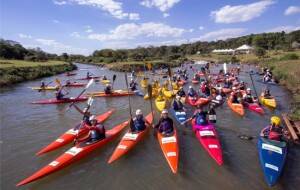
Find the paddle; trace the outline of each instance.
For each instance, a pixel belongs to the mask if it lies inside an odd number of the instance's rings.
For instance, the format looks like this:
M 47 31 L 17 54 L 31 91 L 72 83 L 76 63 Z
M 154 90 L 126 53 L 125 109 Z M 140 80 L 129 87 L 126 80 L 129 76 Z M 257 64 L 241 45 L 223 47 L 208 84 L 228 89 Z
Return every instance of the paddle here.
M 112 88 L 113 90 L 114 83 L 116 79 L 116 75 L 114 73 L 113 77 Z
M 132 128 L 133 122 L 132 112 L 131 103 L 130 96 L 128 96 L 129 107 L 130 119 L 130 128 Z M 125 71 L 125 80 L 128 94 L 129 92 L 130 94 L 128 83 L 127 73 Z
M 44 88 L 51 84 L 53 81 L 51 81 L 45 85 Z M 42 88 L 37 91 L 40 92 L 44 89 Z
M 76 99 L 80 97 L 93 83 L 94 81 L 94 79 L 91 79 L 86 86 L 82 91 L 76 98 Z M 73 103 L 71 103 L 67 109 L 66 110 L 66 111 L 70 109 L 75 103 L 74 101 Z
M 251 81 L 255 94 L 257 98 L 259 98 L 257 92 L 252 78 L 252 74 L 250 72 L 249 74 Z M 261 105 L 261 104 L 258 100 L 258 104 Z
M 169 65 L 168 70 L 168 74 L 169 78 L 168 79 L 171 85 L 172 95 L 174 95 L 174 91 L 171 79 L 172 75 L 171 69 Z

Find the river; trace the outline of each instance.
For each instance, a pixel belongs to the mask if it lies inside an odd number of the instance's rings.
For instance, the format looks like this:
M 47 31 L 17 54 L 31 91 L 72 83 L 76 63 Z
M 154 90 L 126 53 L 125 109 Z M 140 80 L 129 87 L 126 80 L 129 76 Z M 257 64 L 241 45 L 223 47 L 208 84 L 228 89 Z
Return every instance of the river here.
M 151 131 L 142 142 L 126 155 L 111 165 L 106 163 L 118 143 L 121 136 L 105 146 L 95 151 L 83 159 L 62 170 L 30 184 L 19 188 L 15 187 L 18 182 L 32 174 L 40 168 L 49 163 L 69 148 L 70 145 L 39 157 L 35 155 L 40 149 L 54 140 L 60 135 L 77 124 L 81 118 L 80 114 L 73 109 L 64 111 L 68 105 L 34 105 L 29 103 L 36 100 L 54 97 L 52 92 L 39 93 L 27 87 L 40 85 L 38 80 L 18 84 L 0 89 L 1 121 L 1 190 L 22 189 L 38 189 L 42 190 L 69 189 L 75 190 L 80 189 L 147 189 L 151 190 L 168 189 L 197 189 L 214 190 L 218 189 L 227 190 L 235 189 L 252 190 L 268 189 L 260 165 L 256 146 L 257 137 L 251 141 L 238 138 L 239 133 L 253 136 L 257 136 L 262 128 L 268 124 L 270 116 L 274 114 L 279 114 L 288 110 L 287 106 L 290 102 L 291 96 L 284 88 L 277 86 L 271 86 L 271 93 L 275 95 L 279 105 L 275 112 L 265 109 L 266 114 L 262 116 L 247 110 L 246 115 L 242 118 L 234 114 L 225 104 L 217 109 L 217 128 L 223 149 L 224 165 L 219 167 L 208 155 L 197 140 L 191 130 L 191 126 L 184 127 L 177 124 L 179 140 L 180 153 L 178 174 L 173 175 L 163 155 L 156 138 Z M 115 98 L 96 98 L 92 107 L 91 112 L 100 114 L 111 108 L 117 109 L 105 123 L 105 127 L 109 128 L 129 118 L 128 97 L 117 97 Z M 272 189 L 285 190 L 299 189 L 300 181 L 300 149 L 296 146 L 290 146 L 285 168 L 280 180 Z M 84 77 L 88 70 L 97 75 L 105 74 L 110 77 L 116 73 L 115 89 L 125 89 L 124 73 L 118 73 L 99 68 L 94 66 L 78 64 L 78 75 L 70 78 Z M 133 111 L 140 107 L 145 114 L 150 112 L 149 101 L 144 101 L 143 97 L 131 96 Z M 251 86 L 249 74 L 242 72 L 240 78 Z M 255 88 L 260 92 L 264 85 L 258 82 L 258 76 L 254 76 Z M 62 74 L 52 77 L 44 78 L 45 82 L 53 80 L 57 77 L 64 80 L 66 76 Z M 102 90 L 104 85 L 95 84 L 87 91 Z M 76 96 L 83 88 L 73 88 L 69 90 L 70 94 Z M 79 107 L 84 107 L 86 103 L 78 103 Z M 190 115 L 193 109 L 187 106 Z M 158 120 L 157 112 L 154 120 Z M 221 68 L 214 68 L 215 72 Z M 244 68 L 249 71 L 249 66 Z

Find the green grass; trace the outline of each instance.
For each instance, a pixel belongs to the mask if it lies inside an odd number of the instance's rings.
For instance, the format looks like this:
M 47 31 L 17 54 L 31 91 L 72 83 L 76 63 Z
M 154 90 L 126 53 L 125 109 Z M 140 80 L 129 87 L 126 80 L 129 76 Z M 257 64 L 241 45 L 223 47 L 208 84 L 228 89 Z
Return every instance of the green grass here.
M 0 60 L 0 68 L 18 67 L 29 67 L 44 66 L 48 66 L 63 65 L 68 63 L 61 61 L 55 61 L 37 62 L 33 62 L 21 60 Z

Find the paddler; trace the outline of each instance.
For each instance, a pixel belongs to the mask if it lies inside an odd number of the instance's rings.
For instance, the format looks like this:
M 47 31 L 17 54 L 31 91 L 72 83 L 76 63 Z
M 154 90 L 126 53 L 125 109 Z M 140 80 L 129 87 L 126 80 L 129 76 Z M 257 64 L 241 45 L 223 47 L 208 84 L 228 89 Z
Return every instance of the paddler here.
M 252 103 L 254 103 L 254 98 L 251 93 L 251 89 L 249 87 L 248 89 L 247 87 L 246 92 L 243 96 L 243 101 L 244 101 L 251 104 Z
M 197 108 L 194 113 L 192 117 L 183 122 L 182 124 L 184 124 L 192 120 L 193 119 L 195 119 L 195 123 L 198 125 L 204 125 L 208 124 L 208 122 L 207 118 L 208 112 L 203 110 L 202 106 L 201 105 L 197 105 Z
M 137 83 L 133 80 L 135 79 L 131 79 L 129 86 L 130 86 L 131 91 L 136 91 L 137 89 Z
M 131 126 L 130 124 L 131 132 L 135 133 L 133 132 L 138 132 L 142 131 L 146 129 L 146 124 L 150 126 L 152 125 L 145 119 L 141 110 L 139 109 L 137 109 L 136 112 L 136 117 L 133 118 L 133 123 Z
M 172 106 L 173 110 L 177 112 L 181 111 L 185 111 L 185 109 L 181 101 L 180 102 L 181 98 L 179 95 L 177 95 L 173 102 Z
M 70 80 L 66 80 L 66 82 L 65 86 L 67 86 L 71 85 L 71 84 Z
M 87 137 L 80 139 L 76 139 L 76 143 L 85 142 L 87 143 L 85 144 L 90 144 L 96 142 L 100 140 L 105 139 L 105 129 L 104 125 L 103 125 L 97 121 L 96 117 L 94 115 L 90 117 L 90 121 L 91 125 L 87 127 L 89 131 L 89 133 Z
M 261 137 L 263 137 L 267 138 L 271 140 L 281 141 L 284 134 L 287 134 L 287 131 L 284 130 L 282 126 L 280 126 L 281 122 L 281 119 L 279 117 L 275 116 L 272 116 L 270 120 L 270 125 L 262 130 L 260 134 Z
M 185 91 L 184 91 L 183 87 L 180 87 L 177 93 L 177 95 L 181 97 L 185 97 L 186 95 Z
M 271 71 L 268 69 L 267 69 L 266 73 L 263 78 L 263 82 L 270 82 L 272 80 L 272 76 L 273 76 Z
M 272 98 L 272 96 L 269 89 L 265 89 L 262 93 L 261 96 L 262 96 L 267 99 Z
M 197 96 L 197 92 L 194 90 L 192 86 L 189 86 L 188 95 L 188 96 L 192 97 L 196 97 Z
M 203 92 L 206 97 L 209 97 L 210 95 L 210 90 L 208 82 L 205 82 L 204 88 L 204 92 Z
M 164 109 L 161 114 L 161 117 L 157 125 L 153 126 L 158 129 L 158 130 L 163 136 L 167 136 L 172 134 L 174 130 L 173 121 L 168 115 L 168 110 Z
M 92 76 L 88 70 L 86 77 L 88 79 Z
M 238 87 L 240 90 L 245 90 L 246 88 L 245 82 L 241 81 Z
M 102 80 L 107 80 L 107 79 L 106 75 L 103 75 Z
M 232 90 L 230 98 L 232 103 L 241 103 L 242 97 L 241 99 L 242 96 L 239 89 L 238 91 L 236 87 L 234 87 L 232 88 L 233 92 Z
M 112 94 L 112 85 L 111 87 L 110 83 L 107 83 L 104 89 L 105 94 Z
M 45 89 L 46 87 L 46 85 L 44 81 L 42 79 L 40 87 L 41 89 Z
M 64 94 L 63 95 L 62 89 L 63 91 L 63 87 L 59 88 L 56 92 L 56 99 L 59 100 L 63 100 L 65 95 L 68 93 Z

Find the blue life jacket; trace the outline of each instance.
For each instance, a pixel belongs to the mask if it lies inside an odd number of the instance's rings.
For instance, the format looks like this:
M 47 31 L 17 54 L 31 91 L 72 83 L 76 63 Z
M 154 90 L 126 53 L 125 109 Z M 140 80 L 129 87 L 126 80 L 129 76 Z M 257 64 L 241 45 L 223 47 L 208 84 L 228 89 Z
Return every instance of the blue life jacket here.
M 175 111 L 179 111 L 183 109 L 183 105 L 180 101 L 174 100 L 173 104 L 173 108 Z
M 143 117 L 136 117 L 133 122 L 135 130 L 138 131 L 143 131 L 146 127 L 145 122 Z
M 207 124 L 206 115 L 207 114 L 201 113 L 197 113 L 196 116 L 196 124 L 200 125 L 204 125 Z

